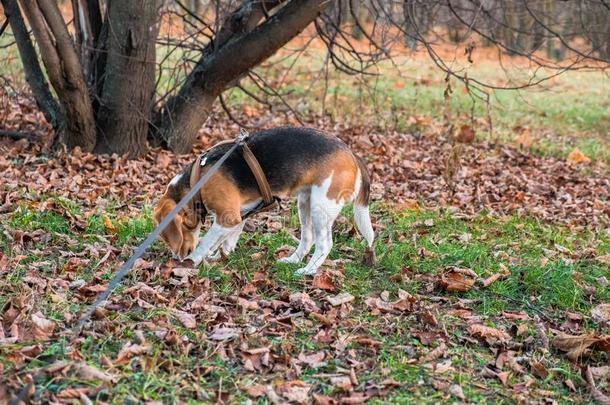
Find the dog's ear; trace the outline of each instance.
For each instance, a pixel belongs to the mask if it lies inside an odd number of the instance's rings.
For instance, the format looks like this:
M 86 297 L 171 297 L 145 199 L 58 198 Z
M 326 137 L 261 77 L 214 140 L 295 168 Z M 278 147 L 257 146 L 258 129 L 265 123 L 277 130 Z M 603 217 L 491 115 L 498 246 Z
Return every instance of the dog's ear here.
M 169 246 L 174 253 L 178 254 L 183 241 L 182 224 L 183 219 L 181 214 L 177 214 L 162 232 L 161 237 Z M 175 201 L 168 197 L 163 197 L 158 203 L 154 211 L 154 219 L 158 225 L 165 217 L 176 205 Z

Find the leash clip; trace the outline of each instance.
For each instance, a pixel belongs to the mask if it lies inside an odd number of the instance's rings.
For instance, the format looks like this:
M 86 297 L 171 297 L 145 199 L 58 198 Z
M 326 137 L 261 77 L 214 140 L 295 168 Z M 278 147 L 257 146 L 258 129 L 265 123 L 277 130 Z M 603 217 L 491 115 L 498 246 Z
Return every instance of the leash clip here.
M 243 145 L 247 140 L 249 136 L 249 135 L 248 131 L 243 128 L 240 128 L 240 133 L 238 137 L 237 138 L 236 143 L 239 145 Z

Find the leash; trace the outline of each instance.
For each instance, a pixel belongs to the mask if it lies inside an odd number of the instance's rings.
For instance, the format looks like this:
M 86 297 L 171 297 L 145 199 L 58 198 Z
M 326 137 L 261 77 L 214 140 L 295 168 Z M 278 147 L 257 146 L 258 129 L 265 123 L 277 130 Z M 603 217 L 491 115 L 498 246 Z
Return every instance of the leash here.
M 133 254 L 114 276 L 109 283 L 107 288 L 99 295 L 95 301 L 83 315 L 80 319 L 76 327 L 75 332 L 80 333 L 85 323 L 95 311 L 110 295 L 132 268 L 138 258 L 140 258 L 161 233 L 173 219 L 195 196 L 203 186 L 228 158 L 232 152 L 244 144 L 248 136 L 248 132 L 242 128 L 240 134 L 231 147 L 197 182 L 161 222 L 137 248 Z

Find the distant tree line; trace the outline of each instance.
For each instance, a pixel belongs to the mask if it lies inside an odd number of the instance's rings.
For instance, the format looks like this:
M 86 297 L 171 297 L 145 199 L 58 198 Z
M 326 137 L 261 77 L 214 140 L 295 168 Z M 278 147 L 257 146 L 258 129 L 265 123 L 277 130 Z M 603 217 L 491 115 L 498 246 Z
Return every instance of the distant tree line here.
M 252 70 L 313 23 L 317 35 L 326 45 L 329 63 L 348 74 L 363 74 L 382 59 L 391 58 L 392 47 L 399 41 L 411 48 L 424 47 L 439 67 L 459 79 L 483 86 L 487 84 L 452 71 L 435 50 L 435 45 L 445 41 L 466 42 L 475 37 L 485 46 L 496 46 L 508 54 L 525 56 L 535 64 L 559 71 L 578 68 L 603 68 L 610 59 L 610 2 L 603 0 L 554 1 L 550 0 L 401 0 L 173 0 L 72 0 L 59 3 L 48 0 L 0 0 L 9 25 L 0 21 L 0 28 L 13 38 L 22 60 L 24 76 L 38 105 L 55 130 L 56 143 L 101 153 L 117 153 L 138 156 L 145 152 L 148 144 L 160 145 L 182 153 L 188 152 L 217 99 L 230 87 L 242 87 L 241 80 L 252 79 L 262 91 L 272 95 L 278 92 Z M 168 15 L 181 19 L 186 33 L 178 37 L 159 36 L 160 20 Z M 353 40 L 367 40 L 370 45 L 365 52 Z M 161 92 L 162 77 L 169 78 L 171 85 Z M 72 19 L 60 13 L 64 7 L 71 8 Z M 167 69 L 183 72 L 172 76 Z M 159 54 L 159 44 L 165 48 L 163 54 Z

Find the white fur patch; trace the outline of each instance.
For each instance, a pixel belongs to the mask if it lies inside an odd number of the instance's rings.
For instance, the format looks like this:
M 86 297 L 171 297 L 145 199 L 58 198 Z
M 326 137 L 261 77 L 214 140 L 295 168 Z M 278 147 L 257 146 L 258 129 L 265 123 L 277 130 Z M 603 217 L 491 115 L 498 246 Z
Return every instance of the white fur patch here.
M 173 177 L 171 181 L 168 184 L 166 188 L 166 193 L 168 189 L 169 191 L 169 188 L 177 185 L 180 181 L 182 177 L 182 173 L 180 173 Z

